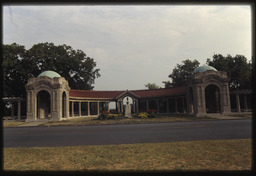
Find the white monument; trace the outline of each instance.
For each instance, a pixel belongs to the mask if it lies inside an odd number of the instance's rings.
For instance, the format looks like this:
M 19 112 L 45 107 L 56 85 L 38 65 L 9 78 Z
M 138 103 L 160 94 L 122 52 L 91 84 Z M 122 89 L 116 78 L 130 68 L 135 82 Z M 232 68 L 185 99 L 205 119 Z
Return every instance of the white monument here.
M 128 100 L 128 96 L 127 98 L 127 102 L 125 108 L 125 117 L 131 118 L 132 117 L 131 114 L 131 107 Z

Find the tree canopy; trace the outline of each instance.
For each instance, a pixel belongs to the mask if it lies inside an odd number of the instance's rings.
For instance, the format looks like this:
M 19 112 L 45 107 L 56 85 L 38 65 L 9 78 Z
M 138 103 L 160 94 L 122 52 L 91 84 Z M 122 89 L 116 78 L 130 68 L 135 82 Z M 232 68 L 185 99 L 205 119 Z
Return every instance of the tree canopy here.
M 230 54 L 225 57 L 220 54 L 214 54 L 212 60 L 208 58 L 207 60 L 207 64 L 215 68 L 219 71 L 224 71 L 227 73 L 229 80 L 229 84 L 231 89 L 244 88 L 251 88 L 252 84 L 251 85 L 252 73 L 252 64 L 247 62 L 247 61 L 246 57 L 241 55 L 237 55 L 233 58 Z
M 172 82 L 168 81 L 163 81 L 164 85 L 165 83 L 165 88 L 167 88 L 181 85 L 186 83 L 188 78 L 192 73 L 195 69 L 196 68 L 198 67 L 200 63 L 196 60 L 191 61 L 191 60 L 188 59 L 181 62 L 184 64 L 177 64 L 177 66 L 173 69 L 172 73 L 167 77 L 171 78 Z
M 100 69 L 95 69 L 96 63 L 93 58 L 88 57 L 82 50 L 75 50 L 70 46 L 64 44 L 56 46 L 52 43 L 42 43 L 36 44 L 29 49 L 27 51 L 24 46 L 14 43 L 10 45 L 3 45 L 3 54 L 4 96 L 20 96 L 25 97 L 26 94 L 25 85 L 30 77 L 37 77 L 40 73 L 47 70 L 51 70 L 56 72 L 69 81 L 69 86 L 73 89 L 77 89 L 92 90 L 93 88 L 94 80 L 99 77 L 101 77 L 99 73 Z
M 239 88 L 244 89 L 250 89 L 252 85 L 252 64 L 249 62 L 248 64 L 246 57 L 241 55 L 237 55 L 233 58 L 230 54 L 225 57 L 220 54 L 214 54 L 212 59 L 207 58 L 209 59 L 206 60 L 206 64 L 215 68 L 219 71 L 224 71 L 226 72 L 229 79 L 229 85 L 231 89 L 235 89 Z M 171 74 L 167 77 L 171 78 L 171 81 L 163 81 L 164 85 L 165 83 L 165 88 L 172 87 L 184 84 L 186 83 L 187 79 L 199 65 L 200 63 L 196 60 L 192 61 L 188 59 L 184 61 L 182 61 L 182 64 L 177 64 L 177 66 L 173 69 Z
M 146 87 L 150 90 L 151 89 L 158 89 L 162 88 L 154 83 L 149 83 L 144 86 Z

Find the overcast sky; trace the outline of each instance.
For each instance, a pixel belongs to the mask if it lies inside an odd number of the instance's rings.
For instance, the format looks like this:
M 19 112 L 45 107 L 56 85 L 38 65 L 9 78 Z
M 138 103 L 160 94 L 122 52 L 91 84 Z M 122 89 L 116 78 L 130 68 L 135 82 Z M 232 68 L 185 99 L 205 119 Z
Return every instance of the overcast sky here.
M 187 59 L 193 60 L 196 59 L 204 66 L 207 58 L 211 58 L 215 54 L 229 55 L 234 56 L 238 54 L 243 55 L 249 60 L 251 59 L 251 10 L 249 5 L 193 6 L 179 6 L 175 5 L 149 6 L 133 5 L 125 6 L 109 6 L 107 5 L 99 6 L 26 6 L 3 6 L 3 43 L 6 44 L 16 43 L 22 45 L 27 49 L 31 48 L 35 44 L 46 42 L 52 42 L 56 45 L 68 44 L 75 50 L 79 49 L 84 51 L 89 57 L 93 58 L 97 64 L 96 68 L 100 69 L 101 78 L 96 79 L 94 86 L 94 90 L 123 90 L 146 89 L 145 84 L 150 83 L 155 83 L 159 86 L 164 87 L 162 81 L 166 81 L 170 80 L 168 76 L 176 65 Z

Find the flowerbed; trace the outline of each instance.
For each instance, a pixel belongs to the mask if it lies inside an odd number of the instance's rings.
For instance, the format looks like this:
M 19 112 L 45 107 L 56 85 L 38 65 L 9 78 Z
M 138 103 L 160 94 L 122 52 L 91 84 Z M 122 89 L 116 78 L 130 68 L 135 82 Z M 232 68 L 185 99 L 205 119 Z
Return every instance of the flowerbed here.
M 146 112 L 142 111 L 138 113 L 137 117 L 140 118 L 155 118 L 156 116 L 156 110 L 152 109 L 153 110 L 147 110 Z
M 98 118 L 101 120 L 105 120 L 106 118 L 106 120 L 111 119 L 118 119 L 123 118 L 123 115 L 121 113 L 106 111 L 102 111 L 102 112 Z
M 123 114 L 121 113 L 119 113 L 115 111 L 101 111 L 103 112 L 99 115 L 98 119 L 103 120 L 114 119 L 118 119 L 125 118 Z M 152 110 L 154 109 L 150 110 L 145 111 L 147 112 L 141 111 L 140 112 L 136 114 L 132 114 L 132 117 L 137 118 L 143 119 L 150 118 L 155 118 L 156 116 L 156 110 Z

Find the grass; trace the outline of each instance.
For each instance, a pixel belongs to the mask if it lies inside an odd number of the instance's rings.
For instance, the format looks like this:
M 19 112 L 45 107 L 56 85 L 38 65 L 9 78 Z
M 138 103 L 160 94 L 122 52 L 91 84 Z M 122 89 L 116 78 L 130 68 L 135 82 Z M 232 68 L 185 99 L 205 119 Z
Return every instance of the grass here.
M 13 122 L 3 121 L 3 127 L 16 127 L 20 125 L 22 125 L 26 123 L 28 122 L 19 122 L 21 121 L 17 122 L 19 121 L 14 122 L 16 121 Z
M 247 118 L 252 118 L 253 116 L 253 114 L 232 114 L 234 115 L 230 115 L 228 116 L 234 117 Z
M 80 117 L 72 119 L 65 120 L 57 122 L 48 122 L 38 125 L 41 126 L 62 126 L 71 125 L 75 126 L 86 125 L 97 125 L 118 124 L 122 124 L 143 123 L 151 123 L 172 122 L 177 122 L 194 121 L 209 120 L 213 120 L 217 118 L 207 116 L 201 117 L 196 117 L 185 115 L 159 115 L 155 118 L 148 118 L 144 119 L 136 118 L 124 118 L 108 120 L 100 120 L 99 121 L 97 117 Z M 13 122 L 3 121 L 3 127 L 16 127 L 23 124 L 28 123 L 26 122 Z M 229 115 L 232 117 L 238 117 L 242 119 L 247 118 L 252 118 L 252 115 L 248 114 L 242 115 L 244 114 L 238 114 L 236 115 Z
M 178 142 L 139 144 L 105 145 L 93 146 L 52 147 L 11 148 L 3 148 L 4 164 L 3 166 L 5 171 L 41 171 L 45 170 L 52 171 L 134 171 L 192 171 L 205 170 L 209 171 L 238 170 L 251 170 L 252 160 L 252 139 L 239 139 L 235 140 L 220 140 L 200 141 Z
M 97 117 L 84 117 L 73 119 L 65 120 L 58 122 L 49 122 L 39 125 L 42 126 L 54 126 L 73 125 L 97 125 L 116 124 L 123 124 L 142 123 L 149 123 L 166 122 L 191 121 L 208 120 L 212 120 L 215 118 L 207 117 L 208 116 L 203 117 L 199 117 L 181 116 L 174 116 L 166 115 L 162 115 L 155 118 L 140 119 L 138 118 L 126 118 L 107 120 L 98 120 Z

